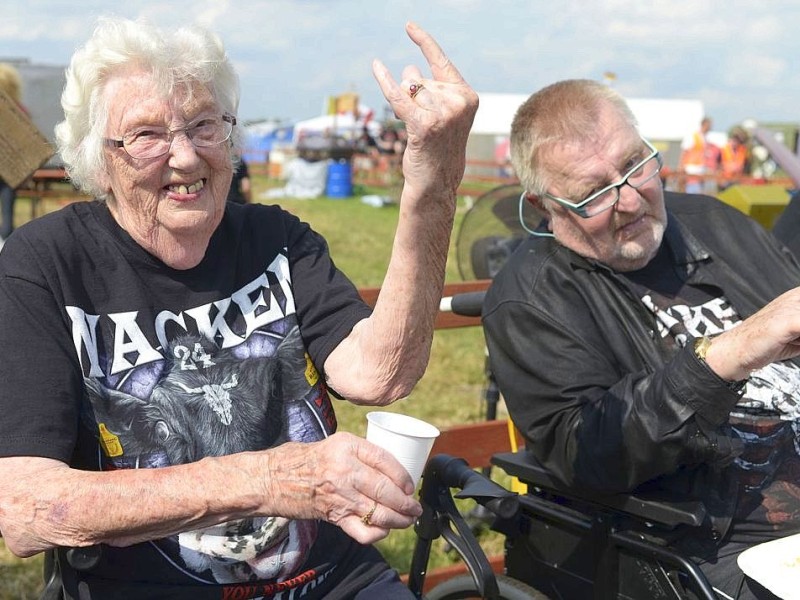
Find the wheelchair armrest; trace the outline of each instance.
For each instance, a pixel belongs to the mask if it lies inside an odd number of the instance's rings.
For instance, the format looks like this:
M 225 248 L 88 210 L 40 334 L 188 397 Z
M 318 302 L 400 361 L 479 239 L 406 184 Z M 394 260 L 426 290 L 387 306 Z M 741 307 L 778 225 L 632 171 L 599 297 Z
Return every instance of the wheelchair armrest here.
M 575 489 L 564 486 L 537 462 L 531 453 L 523 450 L 516 452 L 506 452 L 493 455 L 491 463 L 505 470 L 510 476 L 515 476 L 528 485 L 548 491 L 558 496 L 587 502 L 600 507 L 624 513 L 647 522 L 656 523 L 669 529 L 680 525 L 699 526 L 703 523 L 706 515 L 706 508 L 701 501 L 686 501 L 660 497 L 652 493 L 598 494 L 586 495 Z

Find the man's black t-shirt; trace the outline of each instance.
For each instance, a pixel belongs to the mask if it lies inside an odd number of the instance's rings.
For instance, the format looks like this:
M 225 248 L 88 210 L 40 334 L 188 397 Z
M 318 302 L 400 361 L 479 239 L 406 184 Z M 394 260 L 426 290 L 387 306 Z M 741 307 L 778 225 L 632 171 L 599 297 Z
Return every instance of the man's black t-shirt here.
M 312 442 L 334 433 L 337 419 L 319 370 L 330 352 L 369 311 L 350 282 L 333 266 L 324 240 L 305 224 L 277 207 L 229 205 L 200 265 L 176 271 L 149 254 L 118 226 L 103 203 L 77 203 L 20 228 L 0 254 L 0 377 L 5 384 L 0 400 L 0 456 L 39 456 L 53 458 L 85 470 L 155 468 L 197 461 L 204 457 L 270 448 L 288 441 Z M 327 598 L 331 589 L 360 578 L 370 580 L 382 567 L 375 551 L 358 545 L 338 528 L 321 522 L 264 517 L 237 521 L 124 548 L 103 546 L 99 565 L 87 573 L 74 573 L 61 558 L 67 592 L 75 594 L 81 580 L 96 598 Z M 104 510 L 101 496 L 95 509 Z
M 796 441 L 800 423 L 800 412 L 796 400 L 800 392 L 800 370 L 790 361 L 771 364 L 752 373 L 745 387 L 741 400 L 729 417 L 729 424 L 743 442 L 743 453 L 734 460 L 733 468 L 737 470 L 740 487 L 736 513 L 730 533 L 731 540 L 741 543 L 758 543 L 768 540 L 777 531 L 797 533 L 800 514 L 796 500 L 800 492 L 797 475 L 800 470 L 800 452 Z M 629 281 L 636 293 L 655 316 L 661 341 L 672 353 L 702 335 L 713 336 L 739 325 L 741 318 L 719 287 L 711 284 L 690 286 L 676 273 L 667 244 L 663 244 L 655 258 L 642 270 L 620 274 Z

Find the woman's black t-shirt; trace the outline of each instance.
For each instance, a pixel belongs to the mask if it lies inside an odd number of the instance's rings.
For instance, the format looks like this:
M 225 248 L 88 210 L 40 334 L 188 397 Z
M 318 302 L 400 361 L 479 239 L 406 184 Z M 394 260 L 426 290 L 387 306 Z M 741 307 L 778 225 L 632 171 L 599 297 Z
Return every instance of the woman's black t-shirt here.
M 336 431 L 336 418 L 320 369 L 329 353 L 369 311 L 352 284 L 335 268 L 323 239 L 306 225 L 278 207 L 229 204 L 202 262 L 191 270 L 173 270 L 148 253 L 117 225 L 104 203 L 77 203 L 18 228 L 0 254 L 0 375 L 4 388 L 0 401 L 0 456 L 37 456 L 55 458 L 83 470 L 154 468 L 197 461 L 205 457 L 271 448 L 288 441 L 310 442 L 322 439 Z M 77 598 L 79 585 L 90 591 L 92 598 L 326 598 L 334 587 L 372 578 L 384 567 L 374 550 L 358 545 L 338 528 L 322 522 L 267 517 L 237 521 L 123 548 L 103 545 L 99 565 L 87 572 L 74 572 L 60 556 L 66 591 Z M 104 510 L 101 497 L 95 509 Z

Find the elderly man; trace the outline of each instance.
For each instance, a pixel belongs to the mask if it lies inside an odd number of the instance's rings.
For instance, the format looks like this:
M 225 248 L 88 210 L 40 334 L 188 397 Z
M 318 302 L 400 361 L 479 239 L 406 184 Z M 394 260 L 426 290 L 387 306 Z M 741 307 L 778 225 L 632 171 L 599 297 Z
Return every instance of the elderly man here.
M 697 560 L 722 598 L 767 598 L 771 595 L 737 570 L 736 555 L 751 544 L 800 531 L 800 499 L 798 443 L 800 372 L 794 359 L 800 352 L 800 268 L 780 244 L 748 217 L 710 197 L 664 192 L 660 180 L 661 158 L 654 147 L 638 133 L 635 119 L 622 97 L 596 81 L 571 80 L 553 84 L 530 97 L 518 110 L 511 129 L 512 160 L 525 190 L 521 202 L 529 201 L 546 215 L 536 234 L 522 244 L 495 279 L 484 305 L 484 322 L 492 365 L 512 416 L 538 460 L 567 485 L 589 491 L 615 492 L 659 488 L 704 501 L 710 515 L 706 526 L 689 531 L 676 544 Z

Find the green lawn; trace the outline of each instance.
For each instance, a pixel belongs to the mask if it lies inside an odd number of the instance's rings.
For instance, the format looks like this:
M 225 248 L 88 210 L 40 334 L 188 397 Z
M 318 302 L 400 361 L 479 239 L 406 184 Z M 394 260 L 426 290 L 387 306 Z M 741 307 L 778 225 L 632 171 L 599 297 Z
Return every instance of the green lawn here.
M 308 222 L 327 239 L 335 262 L 360 287 L 380 287 L 388 261 L 399 210 L 397 204 L 376 208 L 363 204 L 357 196 L 348 199 L 280 200 L 283 207 Z M 436 331 L 429 369 L 408 398 L 394 405 L 393 409 L 425 419 L 440 427 L 480 420 L 484 410 L 480 400 L 483 387 L 484 344 L 480 327 Z M 41 568 L 41 557 L 24 560 L 14 558 L 0 541 L 0 600 L 23 600 L 37 597 Z M 408 569 L 414 536 L 412 530 L 394 532 L 378 546 L 391 564 L 402 572 Z M 361 435 L 365 433 L 365 415 L 370 409 L 337 401 L 336 408 L 340 429 Z M 441 546 L 435 546 L 431 567 L 452 563 L 454 559 L 443 551 Z M 447 261 L 447 282 L 460 282 L 451 242 L 451 258 Z M 488 535 L 483 542 L 491 553 L 499 552 L 502 544 L 496 536 Z M 18 224 L 30 215 L 28 203 L 21 199 L 16 208 Z M 255 182 L 255 198 L 270 184 L 266 180 L 257 178 Z M 454 234 L 466 209 L 460 202 Z M 357 190 L 362 193 L 380 193 L 380 190 Z

